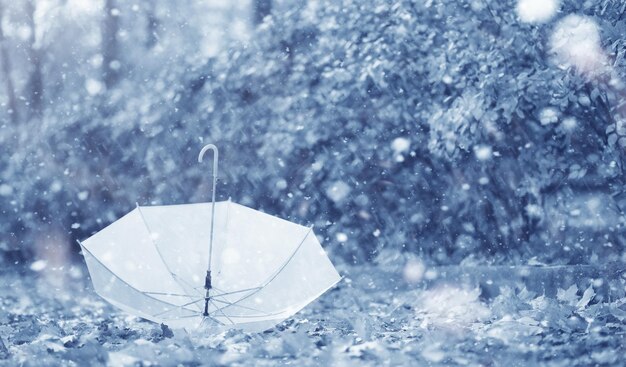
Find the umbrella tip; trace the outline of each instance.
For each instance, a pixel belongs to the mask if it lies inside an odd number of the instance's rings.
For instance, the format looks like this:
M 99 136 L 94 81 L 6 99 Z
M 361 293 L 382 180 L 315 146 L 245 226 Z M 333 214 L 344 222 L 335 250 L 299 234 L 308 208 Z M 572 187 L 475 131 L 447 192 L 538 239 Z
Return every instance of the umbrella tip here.
M 84 251 L 85 249 L 81 241 L 77 239 L 76 240 L 76 241 L 79 245 L 82 253 L 83 249 Z

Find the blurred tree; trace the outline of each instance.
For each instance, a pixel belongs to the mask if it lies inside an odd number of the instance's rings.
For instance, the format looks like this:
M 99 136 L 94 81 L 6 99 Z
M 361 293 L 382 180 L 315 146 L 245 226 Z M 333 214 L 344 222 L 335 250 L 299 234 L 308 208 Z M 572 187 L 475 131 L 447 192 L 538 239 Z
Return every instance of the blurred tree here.
M 156 15 L 156 5 L 155 0 L 151 0 L 146 2 L 145 6 L 146 26 L 146 47 L 149 49 L 153 48 L 157 43 L 159 38 L 158 34 L 159 30 L 159 25 L 160 23 L 158 18 Z
M 272 0 L 252 0 L 253 10 L 253 23 L 256 25 L 261 24 L 266 16 L 270 15 L 272 10 Z
M 5 78 L 7 98 L 8 113 L 12 122 L 15 123 L 19 121 L 19 114 L 15 92 L 15 88 L 13 82 L 12 71 L 9 52 L 3 29 L 4 11 L 4 4 L 0 1 L 0 61 L 2 64 L 2 70 Z
M 308 2 L 303 7 L 273 2 L 280 9 L 254 30 L 254 39 L 243 46 L 227 37 L 202 38 L 217 24 L 227 24 L 201 2 L 155 1 L 154 13 L 159 25 L 158 47 L 143 47 L 152 24 L 138 23 L 151 18 L 135 4 L 106 0 L 103 13 L 71 18 L 50 17 L 46 64 L 46 88 L 56 88 L 51 105 L 34 144 L 28 130 L 1 131 L 4 137 L 23 134 L 21 147 L 0 160 L 0 210 L 10 218 L 0 223 L 3 233 L 16 233 L 14 243 L 26 252 L 42 222 L 54 221 L 80 239 L 126 213 L 136 200 L 145 205 L 208 200 L 205 167 L 196 166 L 194 153 L 207 140 L 217 143 L 224 152 L 219 195 L 232 195 L 235 200 L 302 223 L 315 223 L 329 248 L 349 261 L 375 260 L 384 251 L 409 251 L 440 263 L 507 261 L 584 262 L 618 260 L 625 246 L 624 152 L 621 146 L 626 130 L 618 113 L 623 98 L 612 85 L 626 79 L 621 4 L 617 1 L 601 3 L 563 1 L 563 11 L 586 14 L 602 28 L 602 47 L 613 59 L 614 76 L 590 81 L 572 68 L 552 60 L 548 43 L 552 27 L 520 22 L 514 11 L 515 1 L 435 0 Z M 102 20 L 102 38 L 64 29 L 91 29 Z M 25 67 L 16 60 L 13 72 L 19 90 Z M 72 45 L 71 58 L 63 53 Z M 125 73 L 117 74 L 122 63 Z
M 361 3 L 354 1 L 311 3 L 302 11 L 289 11 L 276 15 L 247 50 L 233 54 L 226 65 L 217 65 L 214 78 L 207 85 L 206 105 L 212 108 L 205 118 L 220 122 L 218 136 L 231 137 L 233 145 L 257 144 L 250 157 L 272 157 L 245 175 L 254 177 L 255 191 L 241 181 L 236 191 L 249 193 L 254 204 L 285 215 L 296 212 L 309 220 L 326 221 L 329 238 L 338 238 L 337 250 L 350 259 L 372 259 L 385 246 L 419 252 L 439 262 L 458 262 L 475 258 L 507 258 L 510 262 L 539 255 L 544 261 L 578 261 L 601 252 L 619 256 L 610 246 L 624 249 L 624 213 L 616 209 L 612 198 L 603 194 L 623 181 L 622 152 L 607 146 L 603 127 L 611 124 L 597 90 L 606 90 L 606 86 L 552 62 L 546 49 L 546 30 L 519 22 L 511 2 L 440 1 L 423 3 L 414 1 Z M 596 209 L 585 211 L 585 227 L 570 217 L 569 206 L 584 207 L 587 200 L 607 206 L 606 219 L 598 222 Z M 622 13 L 617 3 L 606 4 L 614 10 L 584 4 L 585 10 L 610 25 Z M 587 245 L 610 237 L 608 247 Z M 249 121 L 244 134 L 236 121 Z M 591 181 L 598 183 L 594 190 L 582 189 Z M 251 139 L 241 134 L 263 137 Z
M 118 39 L 120 10 L 116 6 L 116 0 L 104 0 L 104 10 L 102 28 L 102 63 L 103 79 L 107 88 L 110 88 L 116 84 L 120 76 L 121 63 L 119 59 L 119 44 Z
M 26 100 L 29 113 L 29 117 L 40 117 L 42 113 L 44 93 L 42 70 L 42 54 L 41 44 L 37 42 L 37 28 L 35 20 L 36 5 L 35 0 L 26 0 L 25 5 L 26 18 L 29 30 L 29 44 L 27 50 L 28 56 L 28 60 L 30 64 L 30 70 L 27 88 L 28 93 Z

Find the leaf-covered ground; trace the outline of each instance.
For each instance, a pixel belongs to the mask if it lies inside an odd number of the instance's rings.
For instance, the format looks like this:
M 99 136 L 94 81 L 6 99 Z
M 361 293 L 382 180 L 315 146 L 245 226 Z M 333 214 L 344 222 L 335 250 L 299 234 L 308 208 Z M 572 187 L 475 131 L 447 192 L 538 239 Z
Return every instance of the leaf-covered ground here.
M 397 269 L 380 267 L 342 268 L 344 279 L 339 285 L 289 320 L 273 329 L 260 334 L 247 334 L 237 331 L 225 331 L 214 335 L 176 330 L 133 317 L 115 309 L 97 296 L 86 279 L 83 269 L 73 268 L 57 272 L 0 272 L 0 366 L 103 365 L 233 365 L 256 366 L 283 364 L 288 365 L 378 366 L 397 365 L 525 365 L 542 364 L 560 366 L 621 365 L 626 351 L 626 304 L 623 266 L 613 265 L 602 269 L 586 267 L 562 267 L 548 268 L 468 267 L 426 268 L 420 266 Z

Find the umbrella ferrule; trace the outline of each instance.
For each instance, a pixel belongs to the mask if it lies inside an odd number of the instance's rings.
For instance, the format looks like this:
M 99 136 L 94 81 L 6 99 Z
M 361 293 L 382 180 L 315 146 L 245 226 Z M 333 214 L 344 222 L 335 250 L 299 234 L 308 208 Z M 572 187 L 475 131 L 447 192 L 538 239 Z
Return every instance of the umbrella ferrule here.
M 205 283 L 204 287 L 206 290 L 210 290 L 212 287 L 211 280 L 211 271 L 207 271 L 207 273 L 205 279 Z

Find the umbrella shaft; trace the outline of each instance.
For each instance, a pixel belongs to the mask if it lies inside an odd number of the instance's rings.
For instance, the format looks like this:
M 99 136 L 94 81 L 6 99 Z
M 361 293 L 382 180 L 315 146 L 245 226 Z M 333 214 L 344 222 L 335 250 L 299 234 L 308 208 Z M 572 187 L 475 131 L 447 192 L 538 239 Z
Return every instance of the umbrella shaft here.
M 203 157 L 207 150 L 213 150 L 213 169 L 212 196 L 211 219 L 210 235 L 209 244 L 208 270 L 211 271 L 211 264 L 212 250 L 214 235 L 215 204 L 216 192 L 217 179 L 218 171 L 218 149 L 215 145 L 211 144 L 206 144 L 201 150 L 198 157 L 198 162 L 202 162 Z
M 206 296 L 205 301 L 203 316 L 209 316 L 208 310 L 208 306 L 210 298 Z
M 206 289 L 204 310 L 203 316 L 208 316 L 208 306 L 210 299 L 210 290 L 212 287 L 211 271 L 207 271 L 205 279 L 205 284 L 204 288 Z
M 207 297 L 208 295 L 208 289 L 209 291 L 212 287 L 212 283 L 211 272 L 210 270 L 206 272 L 205 283 L 204 287 L 207 291 Z

